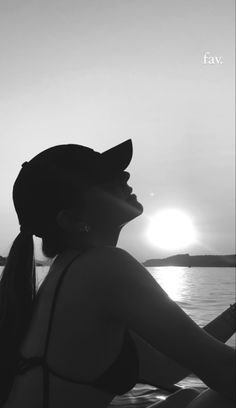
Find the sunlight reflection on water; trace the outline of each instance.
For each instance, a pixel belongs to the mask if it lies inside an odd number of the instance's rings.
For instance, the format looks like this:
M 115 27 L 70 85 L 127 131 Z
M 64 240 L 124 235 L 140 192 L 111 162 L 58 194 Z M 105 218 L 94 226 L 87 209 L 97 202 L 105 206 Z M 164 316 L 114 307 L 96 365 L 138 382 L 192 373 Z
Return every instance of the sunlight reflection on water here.
M 186 267 L 150 267 L 148 270 L 160 285 L 174 301 L 176 301 L 183 310 L 198 324 L 202 327 L 213 319 L 231 304 L 235 302 L 235 268 L 224 268 L 194 267 L 190 268 Z M 228 342 L 228 345 L 235 346 L 235 334 Z
M 181 302 L 185 299 L 184 295 L 184 291 L 186 276 L 186 272 L 185 268 L 172 266 L 162 268 L 152 268 L 152 274 L 157 281 L 160 285 L 167 293 L 171 299 L 177 302 Z

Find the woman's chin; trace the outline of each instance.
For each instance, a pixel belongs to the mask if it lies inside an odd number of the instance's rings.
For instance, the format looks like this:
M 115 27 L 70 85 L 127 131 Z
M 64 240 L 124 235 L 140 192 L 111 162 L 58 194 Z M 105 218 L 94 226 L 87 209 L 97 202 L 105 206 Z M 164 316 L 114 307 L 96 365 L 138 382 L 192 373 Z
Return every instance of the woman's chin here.
M 129 211 L 133 211 L 131 212 L 135 215 L 133 216 L 136 217 L 142 214 L 143 210 L 143 206 L 142 205 L 137 199 L 136 195 L 134 194 L 133 193 L 126 201 L 126 206 Z

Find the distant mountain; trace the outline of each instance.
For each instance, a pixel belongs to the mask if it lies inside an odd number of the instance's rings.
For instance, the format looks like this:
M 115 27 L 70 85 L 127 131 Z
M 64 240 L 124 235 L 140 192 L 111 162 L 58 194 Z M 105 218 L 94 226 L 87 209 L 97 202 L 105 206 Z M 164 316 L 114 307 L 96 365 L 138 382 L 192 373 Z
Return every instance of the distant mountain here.
M 191 256 L 188 254 L 179 254 L 161 259 L 151 259 L 144 261 L 143 265 L 147 267 L 158 266 L 174 266 L 195 267 L 236 267 L 236 254 L 230 255 L 205 255 Z
M 188 254 L 180 254 L 161 259 L 149 259 L 142 263 L 145 267 L 160 266 L 174 266 L 195 267 L 236 267 L 236 254 L 230 255 L 205 255 L 191 256 Z M 50 262 L 46 261 L 42 261 L 36 260 L 36 266 L 48 266 Z M 7 258 L 0 256 L 0 266 L 4 266 Z

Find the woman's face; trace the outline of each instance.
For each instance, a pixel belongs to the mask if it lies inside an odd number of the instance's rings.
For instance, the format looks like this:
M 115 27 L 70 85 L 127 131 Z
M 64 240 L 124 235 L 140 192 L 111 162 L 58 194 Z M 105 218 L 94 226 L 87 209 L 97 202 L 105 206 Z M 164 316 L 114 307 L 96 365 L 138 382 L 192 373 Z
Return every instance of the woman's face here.
M 131 175 L 127 172 L 124 171 L 110 180 L 90 188 L 84 195 L 87 220 L 90 224 L 92 226 L 104 229 L 116 228 L 126 224 L 126 223 L 140 215 L 143 211 L 142 205 L 138 202 L 135 194 L 131 194 L 133 189 L 126 183 Z

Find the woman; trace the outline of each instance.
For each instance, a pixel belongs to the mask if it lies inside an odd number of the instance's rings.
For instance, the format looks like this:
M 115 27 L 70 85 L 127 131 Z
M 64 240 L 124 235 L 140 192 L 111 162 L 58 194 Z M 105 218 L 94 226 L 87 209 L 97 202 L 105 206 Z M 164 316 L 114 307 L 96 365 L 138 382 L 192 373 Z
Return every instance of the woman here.
M 116 247 L 121 228 L 142 213 L 143 208 L 127 183 L 130 174 L 125 171 L 132 157 L 132 140 L 128 140 L 101 154 L 83 146 L 75 145 L 61 145 L 45 150 L 23 165 L 14 185 L 13 198 L 20 226 L 20 232 L 12 246 L 1 282 L 0 294 L 1 328 L 1 397 L 4 408 L 62 408 L 66 407 L 101 408 L 107 407 L 115 395 L 127 392 L 142 378 L 155 377 L 154 382 L 162 381 L 163 386 L 169 386 L 192 372 L 199 376 L 211 389 L 205 397 L 196 397 L 195 390 L 182 390 L 162 403 L 167 407 L 204 407 L 204 398 L 208 399 L 208 407 L 214 399 L 214 406 L 231 407 L 234 396 L 234 351 L 202 330 L 171 300 L 141 264 L 125 251 Z M 55 259 L 47 276 L 36 295 L 32 235 L 41 236 L 44 255 Z M 155 367 L 149 370 L 145 365 L 149 357 Z M 224 316 L 230 316 L 231 308 Z M 157 367 L 161 367 L 160 375 Z

